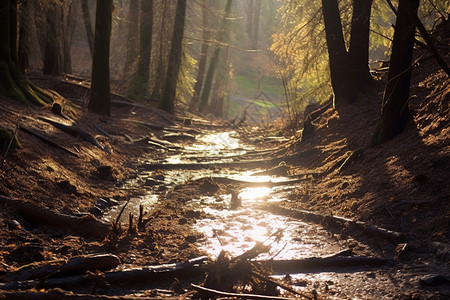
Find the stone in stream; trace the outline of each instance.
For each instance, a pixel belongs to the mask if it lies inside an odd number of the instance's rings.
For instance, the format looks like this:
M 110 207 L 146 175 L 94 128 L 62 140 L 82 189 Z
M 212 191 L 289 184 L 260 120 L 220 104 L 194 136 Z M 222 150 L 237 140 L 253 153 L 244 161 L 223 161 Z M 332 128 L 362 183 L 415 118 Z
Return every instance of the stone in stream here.
M 95 206 L 93 208 L 92 206 L 89 210 L 89 212 L 95 216 L 99 217 L 103 215 L 103 213 L 101 209 L 99 207 Z
M 420 283 L 423 285 L 430 286 L 436 286 L 445 284 L 450 285 L 450 280 L 444 276 L 443 275 L 429 274 L 424 276 L 420 279 Z
M 99 209 L 104 210 L 108 205 L 109 207 L 108 203 L 109 205 L 108 201 L 102 198 L 99 198 L 97 201 L 96 205 Z

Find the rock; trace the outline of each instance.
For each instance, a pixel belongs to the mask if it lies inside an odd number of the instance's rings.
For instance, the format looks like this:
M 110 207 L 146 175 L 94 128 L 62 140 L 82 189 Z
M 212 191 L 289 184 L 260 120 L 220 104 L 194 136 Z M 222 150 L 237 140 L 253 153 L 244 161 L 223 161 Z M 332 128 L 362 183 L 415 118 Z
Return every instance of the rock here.
M 450 284 L 450 280 L 445 277 L 446 276 L 433 274 L 429 274 L 424 276 L 420 279 L 420 283 L 423 285 L 430 286 L 434 286 L 446 284 Z
M 197 241 L 197 237 L 193 235 L 190 235 L 186 236 L 185 240 L 189 243 L 191 243 L 191 244 L 196 242 Z
M 106 200 L 102 198 L 99 198 L 97 201 L 96 206 L 102 210 L 106 208 L 108 205 L 109 207 L 109 202 Z
M 160 174 L 153 176 L 153 179 L 160 181 L 164 181 L 165 180 L 165 176 L 161 174 Z
M 150 178 L 149 178 L 145 180 L 144 186 L 150 186 L 150 187 L 162 184 L 164 183 L 162 182 L 161 181 Z
M 99 207 L 95 206 L 91 208 L 90 207 L 89 212 L 95 216 L 100 217 L 104 214 L 103 213 L 101 209 Z
M 157 191 L 164 191 L 168 190 L 167 186 L 163 185 L 159 185 L 161 186 L 158 186 Z
M 187 219 L 185 218 L 180 218 L 178 222 L 180 226 L 181 225 L 187 224 Z
M 79 194 L 76 187 L 67 180 L 63 180 L 56 183 L 56 186 L 64 192 L 64 193 L 69 194 L 77 195 L 78 196 Z
M 189 219 L 196 218 L 200 218 L 201 214 L 201 212 L 199 211 L 189 210 L 184 213 L 184 216 Z
M 108 201 L 108 206 L 112 207 L 113 206 L 117 206 L 121 203 L 115 199 L 111 198 L 103 198 Z
M 8 228 L 12 230 L 20 229 L 21 227 L 20 223 L 18 221 L 13 219 L 14 220 L 10 220 L 8 223 Z
M 101 166 L 99 167 L 98 167 L 95 173 L 95 174 L 98 178 L 102 180 L 115 182 L 116 180 L 116 179 L 113 168 L 110 166 Z

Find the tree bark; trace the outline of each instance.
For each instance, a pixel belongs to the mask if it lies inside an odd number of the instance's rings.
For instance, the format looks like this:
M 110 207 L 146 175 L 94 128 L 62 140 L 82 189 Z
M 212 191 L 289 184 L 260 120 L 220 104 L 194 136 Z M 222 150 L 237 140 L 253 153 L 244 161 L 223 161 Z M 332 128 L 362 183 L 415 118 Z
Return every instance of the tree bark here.
M 414 16 L 417 16 L 417 12 L 419 4 L 419 0 L 400 0 L 399 2 L 397 18 L 395 27 L 394 38 L 388 77 L 388 82 L 385 89 L 382 106 L 382 113 L 371 142 L 371 146 L 376 146 L 392 138 L 403 131 L 409 116 L 409 111 L 408 104 L 410 87 L 411 71 L 411 66 L 415 34 L 415 23 Z
M 203 34 L 202 38 L 203 38 L 200 56 L 197 75 L 192 100 L 191 100 L 194 107 L 198 105 L 200 94 L 202 87 L 205 74 L 207 59 L 208 49 L 209 47 L 207 41 L 209 38 L 210 33 L 208 29 L 208 12 L 206 8 L 206 0 L 204 0 L 202 8 L 203 20 Z
M 43 69 L 43 74 L 48 75 L 53 75 L 58 76 L 62 74 L 62 59 L 61 55 L 62 51 L 60 30 L 62 15 L 62 9 L 59 4 L 55 3 L 49 3 L 48 11 L 47 9 L 46 13 L 45 42 L 44 48 Z
M 17 64 L 17 60 L 14 61 L 13 57 L 17 57 L 17 47 L 14 41 L 17 41 L 17 19 L 16 12 L 17 1 L 13 0 L 14 1 L 0 1 L 0 94 L 4 95 L 25 103 L 31 103 L 41 105 L 51 102 L 51 98 L 46 95 L 44 91 L 36 87 L 21 73 Z
M 366 85 L 371 79 L 371 77 L 368 63 L 369 59 L 369 47 L 370 25 L 370 21 L 371 9 L 373 0 L 353 0 L 353 9 L 349 50 L 349 62 L 352 66 L 351 70 L 352 74 L 353 86 L 357 93 L 364 92 Z
M 30 22 L 30 17 L 28 4 L 28 0 L 23 0 L 22 3 L 21 8 L 19 12 L 19 31 L 18 54 L 18 60 L 19 68 L 22 73 L 25 73 L 25 71 L 29 66 L 28 43 L 29 45 L 29 34 Z
M 128 32 L 127 49 L 125 65 L 124 72 L 124 78 L 130 75 L 136 60 L 138 44 L 137 33 L 139 29 L 139 1 L 129 1 L 128 27 Z
M 110 46 L 111 28 L 112 16 L 113 0 L 97 0 L 96 17 L 95 27 L 94 48 L 92 70 L 92 79 L 90 100 L 88 106 L 89 111 L 107 115 L 110 115 L 111 104 L 110 89 L 110 75 L 109 64 Z
M 178 0 L 177 2 L 176 15 L 170 53 L 169 62 L 164 89 L 161 101 L 158 108 L 174 114 L 174 110 L 176 91 L 178 78 L 182 60 L 182 44 L 184 32 L 185 23 L 186 7 L 186 0 Z
M 140 51 L 137 68 L 133 76 L 133 80 L 128 90 L 128 96 L 134 99 L 143 100 L 147 89 L 149 78 L 149 72 L 151 55 L 152 47 L 152 37 L 153 15 L 153 0 L 146 0 L 141 2 L 141 19 L 140 42 Z
M 93 56 L 94 48 L 94 34 L 92 28 L 90 13 L 89 7 L 88 0 L 81 0 L 81 5 L 83 16 L 83 20 L 85 28 L 88 43 L 91 55 L 91 57 Z
M 217 45 L 210 60 L 209 66 L 206 75 L 205 80 L 201 94 L 200 99 L 199 107 L 198 108 L 200 112 L 204 112 L 207 107 L 210 93 L 212 88 L 212 84 L 214 76 L 220 55 L 221 47 Z M 218 41 L 223 41 L 225 34 L 224 30 L 227 18 L 231 12 L 232 0 L 227 0 L 225 10 L 225 14 L 222 21 L 222 27 L 221 25 Z
M 328 49 L 331 80 L 334 96 L 334 106 L 338 107 L 343 104 L 355 102 L 358 95 L 364 92 L 370 77 L 368 64 L 369 42 L 370 15 L 372 3 L 372 0 L 353 0 L 353 8 L 349 49 L 347 53 L 344 39 L 339 8 L 337 0 L 322 0 L 323 12 L 327 45 Z
M 346 50 L 338 4 L 337 0 L 322 0 L 323 12 L 327 45 L 328 46 L 329 62 L 331 78 L 331 82 L 334 94 L 334 105 L 337 106 L 348 101 L 347 91 L 346 86 L 349 84 L 347 75 L 348 71 L 347 51 Z

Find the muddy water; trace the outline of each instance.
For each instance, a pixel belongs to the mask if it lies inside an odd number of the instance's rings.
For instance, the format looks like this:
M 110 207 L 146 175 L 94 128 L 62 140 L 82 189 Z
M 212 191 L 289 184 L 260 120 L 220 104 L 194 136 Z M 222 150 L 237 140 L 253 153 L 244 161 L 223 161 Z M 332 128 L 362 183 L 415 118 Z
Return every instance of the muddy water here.
M 238 190 L 238 197 L 242 202 L 242 206 L 234 210 L 230 209 L 231 194 L 217 195 L 213 197 L 203 196 L 192 200 L 187 205 L 196 210 L 202 209 L 208 217 L 197 221 L 194 226 L 196 230 L 204 234 L 206 238 L 198 246 L 206 251 L 212 258 L 217 257 L 222 250 L 226 250 L 233 256 L 241 254 L 254 246 L 257 241 L 270 246 L 271 252 L 259 255 L 258 259 L 299 259 L 314 256 L 322 256 L 337 252 L 345 248 L 342 242 L 332 239 L 330 235 L 319 226 L 306 223 L 258 209 L 259 205 L 269 202 L 284 200 L 292 186 L 283 186 L 267 187 L 243 187 Z M 185 146 L 182 152 L 177 154 L 168 156 L 164 161 L 168 164 L 191 163 L 197 161 L 213 163 L 232 161 L 238 157 L 255 150 L 253 147 L 242 142 L 234 131 L 211 133 L 199 136 L 195 142 Z M 286 177 L 264 176 L 251 176 L 262 169 L 238 171 L 221 168 L 219 172 L 205 169 L 206 170 L 168 170 L 164 172 L 163 189 L 186 183 L 192 179 L 213 176 L 217 176 L 253 182 L 273 182 L 290 180 Z M 164 195 L 164 190 L 159 193 L 153 191 L 149 194 L 131 199 L 122 216 L 126 217 L 130 212 L 137 216 L 140 203 L 148 210 L 158 201 L 158 195 Z M 119 207 L 106 213 L 104 218 L 109 221 L 114 220 L 120 211 Z M 150 174 L 144 173 L 140 176 L 145 180 Z

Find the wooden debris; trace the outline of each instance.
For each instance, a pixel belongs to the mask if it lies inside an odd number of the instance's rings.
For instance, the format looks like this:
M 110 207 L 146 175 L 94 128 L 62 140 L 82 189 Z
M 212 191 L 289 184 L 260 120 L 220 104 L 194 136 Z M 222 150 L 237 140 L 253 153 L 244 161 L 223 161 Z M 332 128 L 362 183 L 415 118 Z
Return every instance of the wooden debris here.
M 116 255 L 108 254 L 91 254 L 89 255 L 77 256 L 72 258 L 68 261 L 60 260 L 37 262 L 23 266 L 15 272 L 7 275 L 7 276 L 10 281 L 25 280 L 37 279 L 66 276 L 69 274 L 84 274 L 87 270 L 94 271 L 98 270 L 103 271 L 113 269 L 120 264 L 120 260 Z
M 284 181 L 254 181 L 240 180 L 227 177 L 214 176 L 212 177 L 203 177 L 193 180 L 196 181 L 211 180 L 217 183 L 222 184 L 228 184 L 243 185 L 247 187 L 270 187 L 288 185 L 293 185 L 302 181 L 304 180 L 300 179 L 296 179 Z
M 63 214 L 44 207 L 40 206 L 29 201 L 25 201 L 14 199 L 0 195 L 0 203 L 9 205 L 10 207 L 14 208 L 28 220 L 37 224 L 57 228 L 61 230 L 87 237 L 92 237 L 103 238 L 107 236 L 111 229 L 110 224 L 98 220 L 94 217 L 90 215 L 79 217 Z
M 105 283 L 112 284 L 119 286 L 135 286 L 143 283 L 165 281 L 175 278 L 181 279 L 184 278 L 191 279 L 197 274 L 203 274 L 202 264 L 207 260 L 207 257 L 204 256 L 195 258 L 182 263 L 175 263 L 126 269 L 101 273 L 102 279 Z M 51 278 L 44 280 L 29 280 L 6 283 L 0 283 L 0 290 L 13 290 L 39 288 L 47 289 L 52 288 L 61 288 L 67 290 L 73 290 L 80 287 L 93 286 L 92 277 L 80 275 L 74 276 L 58 278 Z
M 70 154 L 76 157 L 79 157 L 78 154 L 62 146 L 46 137 L 41 134 L 36 132 L 21 125 L 20 128 L 23 131 L 36 137 L 40 139 L 51 146 L 57 148 L 61 149 Z
M 161 297 L 145 297 L 135 296 L 137 297 L 129 296 L 114 296 L 100 295 L 80 294 L 76 294 L 59 289 L 52 289 L 48 291 L 27 290 L 29 291 L 4 291 L 0 292 L 0 299 L 9 300 L 152 300 L 161 299 Z
M 208 162 L 186 163 L 178 163 L 174 164 L 162 163 L 157 162 L 151 163 L 143 164 L 137 167 L 142 171 L 161 170 L 187 170 L 210 169 L 214 169 L 218 167 L 225 168 L 235 168 L 239 167 L 244 168 L 258 167 L 276 165 L 284 158 L 272 158 L 274 159 L 256 160 L 248 160 L 228 162 L 218 162 L 212 163 Z
M 280 260 L 256 261 L 263 266 L 271 269 L 278 274 L 293 273 L 319 272 L 320 271 L 332 271 L 337 269 L 350 268 L 358 268 L 377 267 L 386 266 L 393 263 L 393 261 L 381 258 L 361 256 L 351 256 L 347 257 L 341 256 L 332 256 L 328 257 L 324 257 L 320 258 L 314 257 L 297 260 Z
M 75 137 L 79 137 L 106 152 L 111 155 L 111 152 L 109 148 L 102 145 L 90 134 L 89 133 L 82 129 L 74 122 L 69 125 L 64 124 L 47 118 L 42 118 L 40 119 L 50 124 L 64 132 L 68 133 Z
M 283 299 L 293 299 L 295 298 L 290 298 L 274 296 L 262 295 L 253 294 L 235 293 L 221 291 L 213 289 L 200 286 L 199 285 L 191 284 L 191 286 L 195 289 L 204 293 L 210 297 L 215 296 L 230 297 L 237 298 L 242 299 L 240 298 L 249 299 L 276 299 L 274 300 Z
M 360 221 L 359 221 L 337 216 L 323 215 L 316 213 L 303 210 L 300 210 L 283 207 L 278 204 L 273 203 L 261 207 L 272 212 L 304 220 L 318 224 L 345 229 L 350 228 L 361 230 L 367 234 L 385 239 L 395 244 L 404 239 L 404 235 L 402 233 L 393 231 Z

